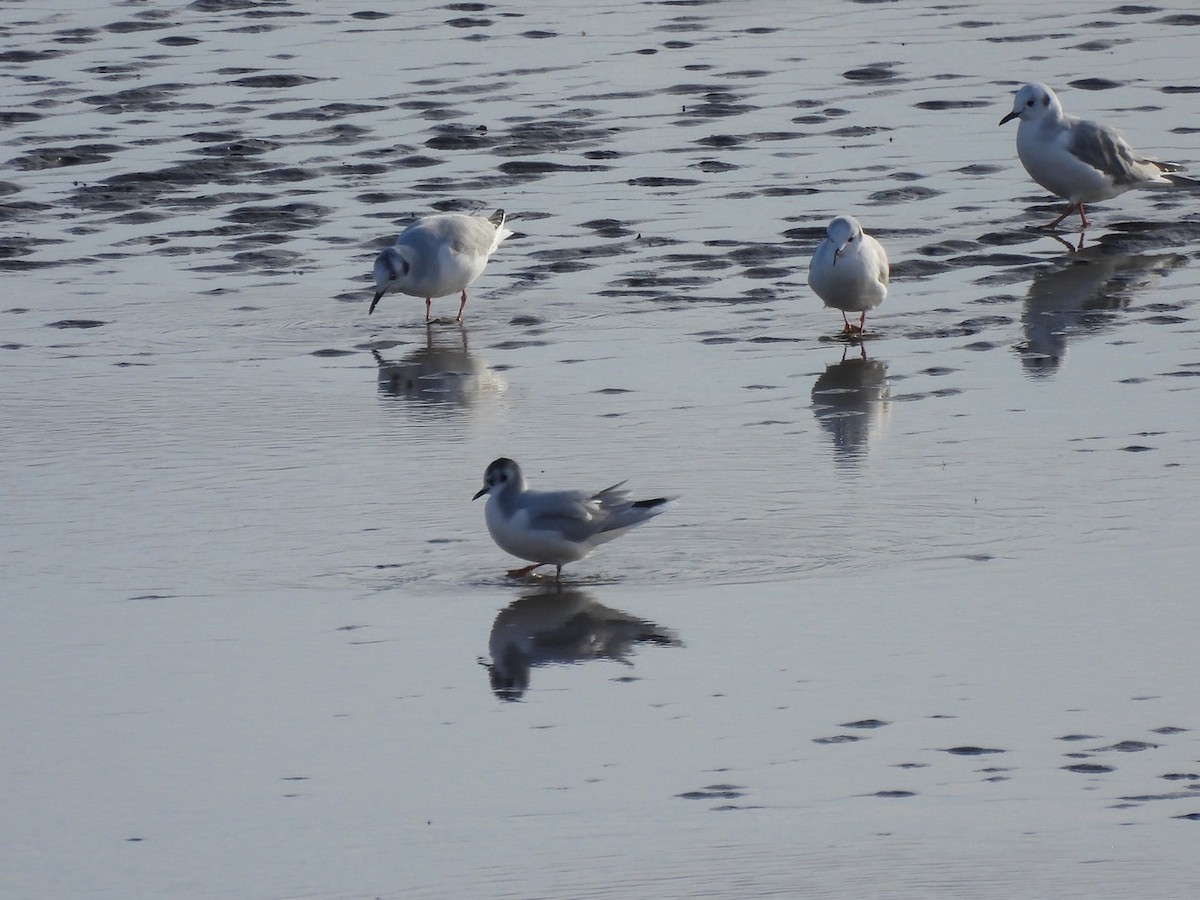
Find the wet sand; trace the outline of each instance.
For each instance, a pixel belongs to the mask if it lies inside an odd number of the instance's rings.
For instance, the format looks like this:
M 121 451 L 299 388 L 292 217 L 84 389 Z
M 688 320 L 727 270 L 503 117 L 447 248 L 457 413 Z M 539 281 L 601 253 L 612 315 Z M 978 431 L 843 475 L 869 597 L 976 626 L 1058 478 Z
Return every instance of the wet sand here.
M 1130 193 L 1090 209 L 1087 235 L 1036 232 L 1063 208 L 1028 179 L 1015 156 L 1015 126 L 996 127 L 1022 80 L 1051 83 L 1070 112 L 1118 126 L 1141 151 L 1200 170 L 1200 108 L 1191 63 L 1200 18 L 1183 8 L 1073 5 L 1046 15 L 999 5 L 657 3 L 601 6 L 592 14 L 459 3 L 402 13 L 351 6 L 202 0 L 173 7 L 0 4 L 1 288 L 5 591 L 4 794 L 0 894 L 24 897 L 1041 896 L 1194 896 L 1200 885 L 1193 847 L 1200 814 L 1194 553 L 1200 522 L 1195 468 L 1199 198 L 1193 193 Z M 603 487 L 625 477 L 634 491 L 683 495 L 669 513 L 568 568 L 561 593 L 546 578 L 512 581 L 471 497 L 493 457 L 515 457 L 537 486 Z M 453 296 L 435 300 L 429 328 L 419 299 L 391 296 L 369 317 L 371 259 L 417 214 L 503 208 L 515 230 L 474 285 L 461 328 Z M 833 214 L 850 211 L 889 249 L 893 286 L 859 346 L 805 285 L 807 261 Z

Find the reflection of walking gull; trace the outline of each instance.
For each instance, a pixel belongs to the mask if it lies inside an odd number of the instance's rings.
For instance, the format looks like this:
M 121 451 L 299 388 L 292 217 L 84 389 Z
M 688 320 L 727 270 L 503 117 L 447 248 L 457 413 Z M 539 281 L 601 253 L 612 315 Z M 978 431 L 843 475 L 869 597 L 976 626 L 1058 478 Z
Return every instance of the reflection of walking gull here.
M 532 561 L 532 565 L 508 572 L 513 577 L 524 575 L 545 564 L 556 564 L 556 580 L 561 577 L 562 564 L 586 558 L 601 544 L 613 539 L 664 511 L 672 496 L 631 502 L 621 482 L 594 494 L 574 490 L 538 491 L 528 489 L 519 465 L 511 459 L 501 458 L 491 463 L 485 472 L 484 485 L 471 499 L 486 495 L 485 518 L 489 532 L 500 548 L 517 557 Z
M 462 291 L 457 319 L 460 323 L 467 299 L 466 288 L 478 278 L 500 243 L 513 233 L 504 226 L 505 212 L 499 209 L 489 218 L 453 213 L 433 215 L 421 219 L 407 227 L 397 238 L 395 244 L 379 254 L 374 265 L 375 293 L 369 309 L 369 315 L 384 294 L 393 291 L 426 298 L 426 322 L 430 320 L 431 298 Z
M 583 591 L 568 589 L 522 597 L 501 611 L 494 621 L 489 639 L 490 661 L 481 660 L 488 670 L 492 689 L 499 698 L 517 700 L 528 690 L 532 667 L 556 664 L 567 665 L 591 660 L 608 659 L 632 666 L 627 657 L 637 645 L 646 643 L 664 646 L 683 646 L 673 632 L 654 623 L 601 605 Z
M 1066 255 L 1060 262 L 1040 267 L 1034 274 L 1021 315 L 1024 341 L 1019 348 L 1022 364 L 1028 374 L 1040 376 L 1056 373 L 1066 355 L 1069 336 L 1096 333 L 1113 326 L 1115 317 L 1107 314 L 1125 309 L 1134 293 L 1148 284 L 1152 278 L 1159 277 L 1186 262 L 1186 257 L 1175 254 L 1144 255 L 1119 253 L 1102 245 Z
M 1054 92 L 1043 84 L 1032 83 L 1022 86 L 1015 95 L 1012 111 L 1000 120 L 1001 126 L 1014 118 L 1020 119 L 1016 139 L 1019 158 L 1033 180 L 1050 192 L 1068 201 L 1068 207 L 1049 227 L 1055 227 L 1074 211 L 1078 210 L 1082 227 L 1087 228 L 1084 204 L 1113 198 L 1133 188 L 1169 188 L 1196 183 L 1186 178 L 1165 174 L 1182 169 L 1178 164 L 1160 162 L 1141 156 L 1113 128 L 1066 114 Z
M 814 414 L 822 427 L 832 435 L 835 451 L 852 459 L 866 452 L 871 439 L 884 432 L 890 413 L 890 390 L 886 363 L 864 357 L 849 358 L 828 366 L 815 382 L 811 394 Z
M 372 351 L 378 365 L 377 379 L 379 392 L 399 398 L 470 406 L 487 395 L 503 392 L 509 386 L 503 376 L 489 368 L 483 360 L 468 349 L 465 329 L 459 334 L 450 334 L 444 346 L 437 346 L 431 328 L 426 329 L 426 346 L 410 351 L 398 361 L 387 361 L 378 350 Z
M 826 305 L 842 311 L 845 324 L 844 334 L 861 334 L 865 329 L 865 314 L 880 304 L 886 296 L 890 269 L 885 251 L 877 240 L 864 232 L 857 220 L 850 216 L 838 216 L 829 223 L 826 238 L 817 248 L 810 263 L 808 283 Z M 860 313 L 860 322 L 856 327 L 845 317 L 847 311 Z

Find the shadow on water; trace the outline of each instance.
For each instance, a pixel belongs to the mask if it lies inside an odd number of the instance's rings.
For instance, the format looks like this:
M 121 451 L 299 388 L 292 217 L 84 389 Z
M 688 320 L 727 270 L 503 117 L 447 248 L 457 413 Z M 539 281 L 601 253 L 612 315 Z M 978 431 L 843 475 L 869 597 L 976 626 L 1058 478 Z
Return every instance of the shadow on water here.
M 602 605 L 583 590 L 567 588 L 527 594 L 501 610 L 494 621 L 489 638 L 490 661 L 481 658 L 480 663 L 487 668 L 492 691 L 498 698 L 513 701 L 521 699 L 529 687 L 533 668 L 551 665 L 566 665 L 602 659 L 613 660 L 631 667 L 628 656 L 640 644 L 678 647 L 683 644 L 672 631 L 647 620 Z
M 1129 248 L 1145 243 L 1120 235 L 1105 235 L 1105 239 L 1095 246 L 1075 249 L 1058 260 L 1035 270 L 1023 306 L 1021 318 L 1023 341 L 1016 347 L 1026 374 L 1036 378 L 1052 375 L 1060 368 L 1067 353 L 1069 340 L 1077 336 L 1101 333 L 1119 324 L 1118 313 L 1126 309 L 1134 295 L 1158 279 L 1187 262 L 1187 257 L 1177 253 L 1146 254 Z
M 855 465 L 865 457 L 871 441 L 883 433 L 890 417 L 890 385 L 887 378 L 887 366 L 884 362 L 867 358 L 864 346 L 860 345 L 860 355 L 852 357 L 848 346 L 840 362 L 828 365 L 814 383 L 811 394 L 813 412 L 818 422 L 832 439 L 836 458 L 839 463 Z
M 385 360 L 379 349 L 371 349 L 378 365 L 377 382 L 380 394 L 397 399 L 469 407 L 491 395 L 504 392 L 508 386 L 507 380 L 489 367 L 483 359 L 469 349 L 466 329 L 460 326 L 456 329 L 436 332 L 432 326 L 426 326 L 425 346 L 411 351 L 398 361 Z

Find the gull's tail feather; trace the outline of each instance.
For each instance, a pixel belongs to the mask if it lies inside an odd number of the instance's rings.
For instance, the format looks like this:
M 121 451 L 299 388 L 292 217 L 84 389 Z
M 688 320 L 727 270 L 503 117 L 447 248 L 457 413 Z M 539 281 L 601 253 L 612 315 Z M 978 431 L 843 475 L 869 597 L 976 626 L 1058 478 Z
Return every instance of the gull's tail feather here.
M 1185 170 L 1185 166 L 1177 163 L 1154 160 L 1145 160 L 1150 164 L 1158 168 L 1160 171 L 1169 173 L 1183 171 Z
M 507 216 L 505 210 L 501 209 L 497 209 L 487 220 L 496 227 L 496 236 L 491 248 L 491 252 L 495 252 L 496 248 L 507 238 L 513 235 L 513 231 L 505 226 Z
M 602 540 L 608 540 L 666 511 L 666 505 L 677 497 L 662 497 L 658 498 L 628 502 L 622 507 L 614 509 L 610 518 L 605 524 L 598 537 Z
M 627 480 L 623 480 L 600 491 L 593 495 L 591 499 L 600 501 L 602 506 L 613 506 L 624 502 L 629 492 L 622 489 Z
M 637 501 L 632 504 L 632 508 L 639 509 L 650 509 L 660 506 L 669 502 L 675 498 L 669 497 L 662 497 L 658 498 Z
M 1186 167 L 1177 163 L 1148 159 L 1142 161 L 1151 167 L 1156 179 L 1144 186 L 1152 188 L 1180 188 L 1188 190 L 1200 190 L 1200 183 L 1197 179 L 1182 175 L 1174 174 L 1184 171 Z
M 1181 175 L 1171 174 L 1164 174 L 1164 177 L 1173 187 L 1196 191 L 1200 189 L 1200 180 Z M 1173 169 L 1172 172 L 1179 169 Z

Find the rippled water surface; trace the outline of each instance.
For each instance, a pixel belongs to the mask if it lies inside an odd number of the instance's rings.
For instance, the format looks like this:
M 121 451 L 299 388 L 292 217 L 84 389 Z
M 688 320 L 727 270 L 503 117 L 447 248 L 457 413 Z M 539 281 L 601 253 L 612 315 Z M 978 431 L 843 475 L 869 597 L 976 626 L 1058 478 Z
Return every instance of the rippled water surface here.
M 684 2 L 427 6 L 243 1 L 0 3 L 0 389 L 4 426 L 2 697 L 0 895 L 18 897 L 1194 897 L 1200 889 L 1197 611 L 1200 194 L 1133 192 L 1091 208 L 1088 233 L 1037 231 L 1063 207 L 1030 181 L 1015 157 L 1015 126 L 997 126 L 1023 80 L 1051 83 L 1069 111 L 1118 126 L 1141 151 L 1200 171 L 1195 12 L 1151 5 Z M 473 495 L 491 459 L 517 458 L 535 486 L 602 487 L 627 477 L 632 491 L 682 495 L 668 514 L 567 569 L 565 582 L 509 579 Z M 388 294 L 369 318 L 371 260 L 418 214 L 500 209 L 515 230 L 474 286 L 460 327 L 454 297 L 437 299 L 427 328 L 420 299 Z M 860 345 L 806 287 L 807 261 L 832 215 L 850 211 L 889 249 L 893 284 Z

